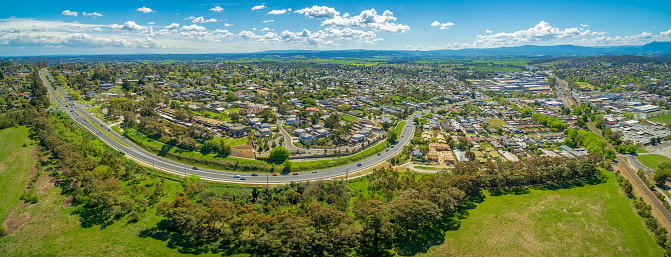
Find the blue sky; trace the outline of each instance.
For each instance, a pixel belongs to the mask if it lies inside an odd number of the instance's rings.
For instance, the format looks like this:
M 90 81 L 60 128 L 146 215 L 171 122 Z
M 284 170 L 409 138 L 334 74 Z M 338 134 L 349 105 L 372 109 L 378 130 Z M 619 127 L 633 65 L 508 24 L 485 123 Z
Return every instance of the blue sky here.
M 505 1 L 320 1 L 229 2 L 225 1 L 199 2 L 169 1 L 76 1 L 63 2 L 53 1 L 15 2 L 0 9 L 0 56 L 81 54 L 154 53 L 222 53 L 296 49 L 336 50 L 341 49 L 420 50 L 475 48 L 528 45 L 548 45 L 569 44 L 590 46 L 639 45 L 655 41 L 671 41 L 671 1 L 518 1 L 513 3 Z

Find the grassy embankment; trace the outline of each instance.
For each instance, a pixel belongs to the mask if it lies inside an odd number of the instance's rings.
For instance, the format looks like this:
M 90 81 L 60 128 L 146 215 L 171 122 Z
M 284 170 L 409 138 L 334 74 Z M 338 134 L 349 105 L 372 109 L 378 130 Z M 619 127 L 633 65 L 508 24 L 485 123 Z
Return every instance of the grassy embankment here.
M 30 166 L 32 162 L 30 155 L 33 146 L 29 137 L 29 129 L 25 127 L 19 127 L 15 128 L 9 128 L 0 130 L 0 224 L 4 219 L 14 205 L 19 201 L 23 187 L 27 179 Z

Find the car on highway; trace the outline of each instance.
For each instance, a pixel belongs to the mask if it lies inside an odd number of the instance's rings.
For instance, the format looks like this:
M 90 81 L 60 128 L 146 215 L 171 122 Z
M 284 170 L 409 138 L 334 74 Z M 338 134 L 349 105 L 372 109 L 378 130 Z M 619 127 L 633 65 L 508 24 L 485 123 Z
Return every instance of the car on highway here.
M 234 178 L 240 178 L 242 176 L 238 175 L 235 175 Z
M 277 176 L 277 174 L 272 174 L 272 176 Z
M 389 150 L 390 149 L 386 149 L 385 152 L 388 152 Z
M 299 173 L 295 172 L 291 175 L 299 175 Z
M 258 174 L 254 173 L 252 173 L 251 176 L 258 176 Z
M 382 153 L 378 153 L 377 156 L 380 156 L 381 154 Z
M 239 179 L 241 180 L 245 180 L 247 179 L 243 177 L 241 178 Z
M 198 170 L 198 167 L 192 167 L 193 170 Z
M 312 173 L 317 173 L 317 171 L 315 170 L 313 170 Z
M 361 163 L 357 164 L 357 167 L 360 167 L 361 165 Z

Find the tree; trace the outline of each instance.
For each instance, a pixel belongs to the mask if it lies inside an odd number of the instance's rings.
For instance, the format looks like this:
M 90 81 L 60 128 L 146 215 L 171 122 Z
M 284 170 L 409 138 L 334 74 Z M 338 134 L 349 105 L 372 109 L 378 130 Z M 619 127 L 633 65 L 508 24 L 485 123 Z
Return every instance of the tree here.
M 186 137 L 179 142 L 179 147 L 184 148 L 182 149 L 192 150 L 197 146 L 198 142 L 194 139 L 190 137 Z
M 229 116 L 233 122 L 238 122 L 240 118 L 240 114 L 237 112 L 233 112 L 229 114 Z
M 283 162 L 285 161 L 289 158 L 290 154 L 290 151 L 285 148 L 280 146 L 281 147 L 276 147 L 272 149 L 269 155 L 269 158 L 274 161 L 281 162 L 279 161 Z
M 398 136 L 398 132 L 394 129 L 392 129 L 387 132 L 387 139 L 391 144 L 396 143 L 397 140 L 399 135 Z
M 226 100 L 230 102 L 231 101 L 235 101 L 237 98 L 234 93 L 228 93 L 226 96 Z
M 283 166 L 284 164 L 283 171 L 285 173 L 291 172 L 291 168 L 292 164 L 291 163 L 288 159 L 284 161 Z
M 654 178 L 653 178 L 656 183 L 662 185 L 667 179 L 671 177 L 671 169 L 662 169 L 655 174 Z
M 325 124 L 324 126 L 328 128 L 333 129 L 337 128 L 338 125 L 339 127 L 339 118 L 336 114 L 332 113 L 325 120 Z
M 612 150 L 608 148 L 605 151 L 605 159 L 609 161 L 611 161 L 615 159 L 616 157 L 616 153 Z
M 522 109 L 521 113 L 523 117 L 528 117 L 532 115 L 533 113 L 533 111 L 529 108 L 525 108 L 523 109 Z
M 467 159 L 468 157 L 469 161 L 475 161 L 476 159 L 476 158 L 475 154 L 471 151 L 466 151 L 465 155 Z
M 232 149 L 231 146 L 226 144 L 225 142 L 221 141 L 221 144 L 219 150 L 219 154 L 223 156 L 228 156 L 232 153 Z
M 341 111 L 346 112 L 352 110 L 351 106 L 345 103 L 343 103 L 342 105 L 341 103 L 340 109 Z

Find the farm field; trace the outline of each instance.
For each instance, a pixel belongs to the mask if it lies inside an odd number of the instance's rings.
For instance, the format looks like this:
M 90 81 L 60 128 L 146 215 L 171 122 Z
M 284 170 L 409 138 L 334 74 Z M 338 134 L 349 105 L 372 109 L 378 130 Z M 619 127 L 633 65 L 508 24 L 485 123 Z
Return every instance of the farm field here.
M 642 220 L 636 213 L 631 201 L 620 192 L 612 173 L 607 172 L 608 181 L 604 183 L 557 190 L 531 190 L 527 192 L 512 192 L 498 196 L 488 193 L 483 201 L 466 210 L 467 215 L 456 229 L 445 233 L 445 240 L 442 244 L 431 247 L 426 253 L 417 256 L 594 256 L 664 256 L 663 250 L 655 243 L 653 238 L 646 229 Z

